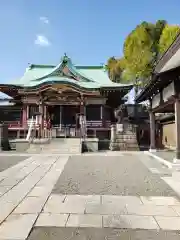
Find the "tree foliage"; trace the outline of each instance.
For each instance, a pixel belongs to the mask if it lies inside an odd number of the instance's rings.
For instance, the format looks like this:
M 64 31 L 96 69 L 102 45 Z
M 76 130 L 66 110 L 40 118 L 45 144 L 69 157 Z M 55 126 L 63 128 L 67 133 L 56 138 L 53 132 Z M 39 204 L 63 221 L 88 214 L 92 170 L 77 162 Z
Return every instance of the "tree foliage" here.
M 154 63 L 157 59 L 159 55 L 166 51 L 173 41 L 175 37 L 179 31 L 179 26 L 174 26 L 170 25 L 164 20 L 159 20 L 155 23 L 151 23 L 144 21 L 133 30 L 130 33 L 125 40 L 123 50 L 124 56 L 120 59 L 113 57 L 108 60 L 107 67 L 108 72 L 111 80 L 117 82 L 133 82 L 137 85 L 144 85 L 147 79 L 150 75 Z
M 147 25 L 144 21 L 141 25 L 137 26 L 135 30 L 132 31 L 126 39 L 124 43 L 124 57 L 126 61 L 126 68 L 136 77 L 134 78 L 146 77 L 148 76 L 151 70 L 152 65 L 151 65 L 153 58 L 153 53 L 152 49 L 153 45 L 153 40 L 150 33 L 149 29 L 149 27 L 147 31 Z
M 171 25 L 166 25 L 162 32 L 159 43 L 159 51 L 161 54 L 167 50 L 168 48 L 173 42 L 175 38 L 180 31 L 180 27 L 179 26 Z
M 120 82 L 121 80 L 122 73 L 124 69 L 124 59 L 117 59 L 114 57 L 110 57 L 108 61 L 106 67 L 107 68 L 110 79 L 114 82 Z

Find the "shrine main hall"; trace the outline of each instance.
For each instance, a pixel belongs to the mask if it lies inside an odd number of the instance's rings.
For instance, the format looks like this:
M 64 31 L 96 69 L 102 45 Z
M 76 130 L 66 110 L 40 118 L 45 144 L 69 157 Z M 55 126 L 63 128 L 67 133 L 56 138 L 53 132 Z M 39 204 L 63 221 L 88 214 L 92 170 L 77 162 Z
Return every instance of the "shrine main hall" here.
M 49 127 L 47 123 L 51 122 L 50 127 L 53 131 L 54 137 L 62 137 L 66 135 L 66 137 L 77 137 L 81 134 L 83 123 L 81 122 L 83 118 L 87 129 L 87 135 L 96 135 L 100 132 L 105 132 L 109 135 L 111 123 L 115 122 L 114 115 L 114 109 L 115 109 L 124 102 L 123 97 L 130 91 L 133 86 L 132 84 L 125 84 L 115 83 L 110 80 L 107 72 L 104 66 L 78 66 L 74 65 L 69 57 L 65 54 L 58 65 L 40 65 L 30 64 L 22 77 L 8 84 L 0 84 L 0 91 L 6 94 L 12 98 L 11 101 L 15 105 L 10 107 L 12 113 L 14 108 L 14 115 L 12 114 L 9 126 L 9 131 L 25 132 L 27 133 L 30 119 L 36 115 L 35 120 L 35 124 L 37 131 L 39 131 L 40 137 L 44 137 L 44 131 Z

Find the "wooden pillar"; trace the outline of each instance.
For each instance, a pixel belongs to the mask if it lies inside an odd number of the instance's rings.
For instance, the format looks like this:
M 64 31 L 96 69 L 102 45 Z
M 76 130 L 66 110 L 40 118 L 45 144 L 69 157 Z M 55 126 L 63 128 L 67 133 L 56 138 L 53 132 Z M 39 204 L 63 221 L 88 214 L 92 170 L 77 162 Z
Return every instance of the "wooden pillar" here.
M 44 112 L 43 116 L 44 114 L 44 119 L 47 120 L 47 107 L 48 106 L 44 105 L 44 110 L 43 114 Z
M 44 130 L 43 128 L 43 137 L 46 138 L 47 138 L 47 105 L 44 105 L 43 112 L 43 127 L 44 125 L 44 121 L 46 121 L 46 126 Z
M 100 113 L 102 123 L 102 127 L 105 127 L 105 106 L 103 105 L 102 104 L 100 109 L 101 113 L 101 115 Z
M 59 111 L 60 115 L 60 131 L 62 128 L 62 105 L 58 106 L 60 107 L 60 113 Z
M 26 116 L 27 114 L 27 121 L 29 118 L 29 105 L 27 105 L 27 111 Z
M 22 126 L 26 126 L 25 125 L 27 121 L 27 105 L 23 104 L 22 113 Z
M 176 160 L 180 160 L 180 101 L 179 99 L 175 99 L 174 108 L 175 106 L 175 128 L 176 144 L 176 159 L 173 161 L 176 162 Z
M 100 117 L 102 121 L 103 118 L 103 105 L 101 105 L 100 110 Z
M 42 115 L 38 116 L 39 122 L 39 138 L 43 137 L 44 127 L 44 105 L 41 103 L 39 106 L 39 111 L 41 114 Z
M 85 106 L 85 102 L 82 100 L 81 99 L 80 106 L 80 117 L 79 115 L 80 119 L 79 117 L 79 122 L 81 134 L 81 136 L 85 137 L 86 135 L 86 124 L 85 126 L 86 122 L 85 123 L 86 119 Z M 81 116 L 83 116 L 84 121 L 81 120 Z
M 149 111 L 150 125 L 150 150 L 155 150 L 156 148 L 155 139 L 155 135 L 156 131 L 154 130 L 156 130 L 155 121 L 155 115 L 152 111 L 152 110 Z
M 83 101 L 81 102 L 80 103 L 80 115 L 84 115 L 85 113 L 85 105 Z

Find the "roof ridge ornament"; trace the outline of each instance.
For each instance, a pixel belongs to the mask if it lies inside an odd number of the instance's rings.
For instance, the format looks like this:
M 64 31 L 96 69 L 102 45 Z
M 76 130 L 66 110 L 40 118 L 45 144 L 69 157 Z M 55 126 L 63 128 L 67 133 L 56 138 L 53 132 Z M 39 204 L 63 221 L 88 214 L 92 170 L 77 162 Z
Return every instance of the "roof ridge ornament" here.
M 66 55 L 68 54 L 64 53 L 64 56 L 62 58 L 62 62 L 67 63 L 69 59 L 70 61 L 70 58 Z

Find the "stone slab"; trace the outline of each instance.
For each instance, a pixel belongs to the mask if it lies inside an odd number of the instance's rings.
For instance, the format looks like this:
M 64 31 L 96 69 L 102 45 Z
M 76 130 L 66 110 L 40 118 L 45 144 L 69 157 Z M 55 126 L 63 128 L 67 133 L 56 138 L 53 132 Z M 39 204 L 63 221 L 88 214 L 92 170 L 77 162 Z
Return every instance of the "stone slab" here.
M 127 215 L 105 215 L 107 216 L 103 216 L 103 227 L 108 228 L 119 228 L 126 229 L 130 228 L 130 222 L 128 218 L 127 219 Z
M 66 224 L 69 216 L 69 214 L 57 214 L 45 213 L 41 213 L 38 218 L 35 225 L 36 227 L 40 226 L 47 227 L 65 227 Z
M 171 177 L 162 177 L 163 180 L 175 191 L 178 195 L 179 197 L 180 195 L 180 182 L 175 179 L 174 179 Z
M 9 191 L 2 196 L 1 195 L 0 202 L 0 206 L 3 206 L 3 208 L 0 208 L 0 222 L 1 222 L 16 208 L 31 190 L 41 179 L 50 180 L 53 176 L 53 184 L 51 181 L 51 190 L 53 187 L 54 181 L 58 178 L 61 172 L 60 170 L 56 171 L 56 167 L 59 163 L 64 164 L 66 163 L 67 159 L 66 157 L 66 161 L 63 157 L 63 160 L 59 159 L 56 164 L 57 157 L 50 157 L 48 160 L 48 164 L 42 164 L 44 163 L 44 159 L 37 156 L 27 160 L 28 163 L 30 167 L 28 168 L 32 170 L 31 168 L 32 166 L 34 170 L 28 174 L 29 175 L 25 178 L 15 186 Z M 41 200 L 36 201 L 32 201 L 33 197 L 32 199 L 25 202 L 20 206 L 16 209 L 16 213 L 34 213 L 40 212 L 42 208 L 46 200 L 47 199 L 40 201 Z M 15 166 L 12 171 L 19 172 L 18 171 L 20 168 Z M 9 175 L 8 169 L 6 173 L 8 177 L 8 173 Z M 34 208 L 32 208 L 31 204 L 34 204 Z M 21 167 L 25 167 L 22 163 Z M 48 194 L 43 197 L 48 197 Z M 26 165 L 25 165 L 26 171 L 27 169 Z M 37 165 L 40 164 L 40 166 Z M 47 178 L 45 177 L 48 176 Z M 22 169 L 23 172 L 23 168 Z
M 26 160 L 24 160 L 17 164 L 12 166 L 1 172 L 0 173 L 0 182 L 4 179 L 9 176 L 13 176 L 15 174 L 19 171 L 26 166 L 27 166 L 33 162 L 33 158 L 31 157 L 27 158 Z
M 22 161 L 26 160 L 29 157 L 27 156 L 0 156 L 0 172 L 5 170 L 21 162 Z
M 3 195 L 0 199 L 0 206 L 3 206 L 3 208 L 0 208 L 0 222 L 2 222 L 13 210 L 23 199 L 37 182 L 42 178 L 48 169 L 50 167 L 46 168 L 42 168 L 40 167 L 34 170 L 29 176 L 22 181 L 10 191 Z
M 10 186 L 2 186 L 1 184 L 0 189 L 0 197 L 10 190 L 12 187 Z
M 179 217 L 180 215 L 180 206 L 172 206 L 172 208 L 178 215 Z
M 28 195 L 30 197 L 40 197 L 49 195 L 51 192 L 52 188 L 51 188 L 47 186 L 46 187 L 44 186 L 35 186 Z
M 66 203 L 77 204 L 81 204 L 85 205 L 89 203 L 96 204 L 100 204 L 101 202 L 101 196 L 99 195 L 67 195 L 64 202 Z
M 22 168 L 18 171 L 16 172 L 12 175 L 10 175 L 7 177 L 2 181 L 1 180 L 0 186 L 4 185 L 7 186 L 14 186 L 18 183 L 22 181 L 27 175 L 34 171 L 37 167 L 35 164 L 34 166 L 32 162 L 30 165 L 29 163 L 29 165 Z M 38 166 L 40 165 L 39 163 Z
M 125 204 L 119 205 L 121 204 L 114 204 L 108 203 L 110 204 L 87 204 L 85 209 L 85 213 L 90 214 L 94 214 L 107 215 L 111 215 L 109 214 L 114 215 L 112 214 L 120 215 L 127 214 L 126 204 L 125 206 Z
M 141 199 L 141 200 L 143 203 L 144 204 L 152 204 L 157 205 L 168 206 L 179 205 L 180 207 L 180 202 L 177 198 L 173 197 L 169 197 L 157 196 L 146 197 L 142 196 Z
M 46 203 L 44 207 L 43 212 L 52 213 L 70 213 L 83 214 L 85 211 L 85 207 L 80 200 L 80 202 L 78 202 L 76 201 L 75 203 L 71 202 L 66 202 L 64 201 L 66 196 L 64 195 L 51 195 Z
M 127 215 L 122 215 L 110 216 L 106 215 L 108 216 L 103 216 L 103 226 L 106 227 L 115 228 L 119 228 L 138 229 L 159 229 L 159 228 L 154 218 L 150 216 L 145 216 Z
M 140 198 L 135 196 L 118 196 L 106 195 L 102 195 L 102 204 L 107 204 L 109 203 L 118 205 L 117 204 L 142 204 L 142 202 Z
M 132 229 L 127 229 L 105 228 L 87 228 L 65 227 L 67 228 L 61 227 L 35 227 L 31 232 L 29 238 L 28 236 L 28 240 L 50 240 L 50 236 L 51 236 L 53 240 L 60 240 L 60 235 L 62 240 L 97 240 L 179 240 L 180 236 L 179 232 L 173 231 L 154 230 Z
M 91 215 L 85 214 L 87 215 L 70 214 L 69 218 L 67 222 L 66 227 L 87 227 L 102 228 L 102 216 L 98 215 Z
M 169 206 L 159 206 L 149 204 L 145 205 L 126 205 L 128 214 L 134 215 L 145 216 L 178 216 L 177 212 L 172 208 Z
M 23 240 L 27 239 L 28 236 L 35 221 L 37 217 L 37 214 L 29 214 L 21 215 L 12 214 L 7 218 L 5 222 L 3 222 L 0 226 L 0 237 L 1 239 L 16 240 Z
M 34 213 L 40 213 L 47 199 L 47 197 L 26 197 L 17 207 L 14 211 L 13 213 L 15 214 L 19 214 Z
M 166 230 L 180 230 L 180 217 L 167 217 L 155 216 L 155 220 L 156 220 L 161 229 Z

